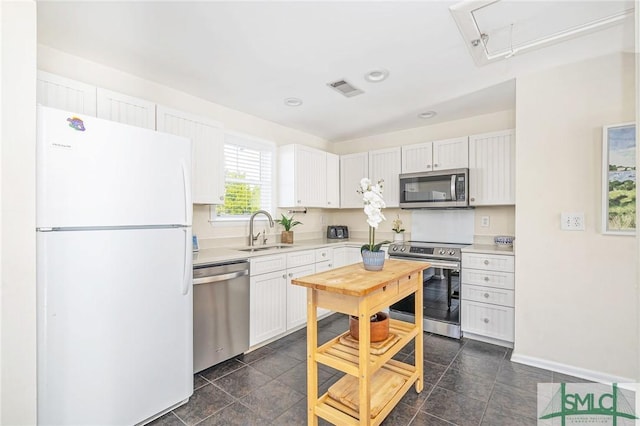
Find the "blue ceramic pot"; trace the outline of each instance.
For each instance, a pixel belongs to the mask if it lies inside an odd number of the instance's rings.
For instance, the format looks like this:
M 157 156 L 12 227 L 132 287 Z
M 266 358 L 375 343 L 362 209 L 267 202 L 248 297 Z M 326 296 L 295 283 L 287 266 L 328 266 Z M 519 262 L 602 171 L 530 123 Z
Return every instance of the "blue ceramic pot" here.
M 385 258 L 385 252 L 382 250 L 374 252 L 368 250 L 364 250 L 361 252 L 363 260 L 363 263 L 365 270 L 374 271 L 379 271 L 383 269 Z

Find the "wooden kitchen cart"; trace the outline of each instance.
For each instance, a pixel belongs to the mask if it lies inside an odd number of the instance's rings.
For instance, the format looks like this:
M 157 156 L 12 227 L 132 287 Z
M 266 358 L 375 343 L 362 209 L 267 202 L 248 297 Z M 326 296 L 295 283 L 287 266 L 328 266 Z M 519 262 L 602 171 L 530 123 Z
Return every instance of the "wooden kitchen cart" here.
M 291 280 L 293 284 L 307 287 L 307 347 L 308 425 L 318 425 L 318 416 L 337 425 L 379 425 L 413 384 L 417 393 L 423 390 L 423 338 L 422 315 L 416 315 L 414 324 L 390 319 L 390 332 L 398 337 L 383 353 L 373 354 L 370 339 L 369 319 L 372 315 L 415 292 L 415 313 L 423 312 L 423 270 L 429 267 L 428 263 L 387 259 L 383 271 L 366 271 L 361 263 Z M 318 347 L 317 311 L 318 307 L 359 317 L 359 338 L 358 349 L 344 343 L 349 331 Z M 338 400 L 329 396 L 329 392 L 318 397 L 318 362 L 347 374 L 335 384 L 344 389 L 351 388 L 355 394 L 349 399 Z M 415 339 L 415 366 L 391 358 L 413 339 Z

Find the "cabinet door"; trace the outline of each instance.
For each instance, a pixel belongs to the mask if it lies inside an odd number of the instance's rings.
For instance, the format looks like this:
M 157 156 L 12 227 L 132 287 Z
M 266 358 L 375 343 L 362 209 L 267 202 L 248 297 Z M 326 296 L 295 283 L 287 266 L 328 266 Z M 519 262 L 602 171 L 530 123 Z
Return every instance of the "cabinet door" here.
M 373 151 L 369 151 L 369 176 L 374 183 L 380 179 L 384 179 L 383 196 L 387 207 L 399 207 L 399 176 L 401 169 L 401 148 L 386 149 Z
M 469 197 L 470 205 L 515 205 L 515 134 L 513 130 L 469 136 Z
M 315 264 L 310 265 L 307 265 L 288 269 L 286 277 L 287 281 L 286 308 L 286 324 L 287 330 L 301 325 L 306 324 L 307 312 L 307 302 L 306 304 L 307 291 L 306 287 L 291 284 L 291 280 L 297 278 L 315 273 Z
M 340 156 L 340 204 L 341 208 L 356 208 L 363 207 L 362 196 L 356 192 L 360 187 L 360 182 L 362 178 L 369 177 L 368 168 L 368 152 L 351 154 Z
M 96 87 L 42 71 L 38 71 L 37 76 L 37 103 L 46 106 L 73 112 L 92 116 L 96 116 Z
M 279 165 L 278 175 L 279 187 L 279 196 L 278 203 L 279 207 L 293 207 L 297 206 L 308 207 L 326 207 L 327 202 L 326 167 L 326 152 L 302 145 L 292 144 L 283 146 L 278 149 Z
M 514 342 L 514 308 L 463 300 L 461 303 L 461 327 L 463 332 L 467 332 L 498 339 L 510 342 Z
M 402 147 L 402 168 L 401 166 L 402 173 L 408 173 L 432 171 L 433 155 L 432 148 L 434 143 L 430 142 L 408 145 Z
M 160 131 L 190 138 L 192 142 L 192 196 L 194 204 L 224 204 L 224 132 L 221 124 L 204 118 L 194 116 L 167 108 L 162 106 L 158 106 L 157 114 L 158 124 L 158 130 Z
M 278 271 L 250 277 L 250 345 L 253 346 L 285 332 L 286 330 L 286 309 L 287 287 L 287 277 L 285 271 Z
M 467 168 L 469 164 L 469 148 L 468 137 L 463 137 L 438 141 L 433 141 L 433 170 L 440 170 L 462 168 Z
M 145 100 L 114 92 L 101 88 L 97 88 L 97 117 L 126 124 L 156 130 L 155 113 L 155 104 Z
M 340 158 L 338 155 L 330 153 L 326 153 L 326 207 L 331 208 L 340 208 Z

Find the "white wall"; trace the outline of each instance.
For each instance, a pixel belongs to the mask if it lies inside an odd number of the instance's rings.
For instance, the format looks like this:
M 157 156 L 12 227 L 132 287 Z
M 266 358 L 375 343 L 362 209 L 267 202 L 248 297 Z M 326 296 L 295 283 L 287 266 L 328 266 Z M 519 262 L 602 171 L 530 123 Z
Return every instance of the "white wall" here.
M 515 126 L 515 111 L 508 110 L 494 113 L 476 116 L 469 118 L 435 124 L 361 138 L 340 142 L 330 143 L 332 152 L 339 154 L 345 154 L 426 142 L 495 131 L 510 129 Z
M 83 59 L 43 45 L 38 45 L 38 69 L 100 87 L 144 99 L 179 110 L 210 118 L 223 123 L 226 129 L 273 141 L 278 145 L 294 143 L 307 145 L 326 150 L 329 145 L 324 139 L 228 108 L 107 66 Z M 243 244 L 242 236 L 248 236 L 248 224 L 244 222 L 222 225 L 209 223 L 209 206 L 194 205 L 193 230 L 200 240 L 201 247 L 231 244 Z M 312 213 L 300 218 L 304 225 L 294 228 L 300 238 L 315 238 L 320 237 L 321 217 Z M 281 228 L 269 229 L 270 242 L 274 242 Z
M 516 214 L 517 252 L 516 257 L 516 323 L 514 356 L 545 363 L 574 366 L 591 372 L 638 380 L 637 262 L 638 258 L 636 237 L 602 235 L 600 231 L 601 199 L 601 133 L 603 125 L 634 121 L 635 75 L 633 54 L 606 56 L 518 78 L 517 85 L 516 136 L 517 209 Z M 586 230 L 581 232 L 560 231 L 560 212 L 585 212 Z
M 340 142 L 331 143 L 331 148 L 334 153 L 341 154 L 346 154 L 439 140 L 469 135 L 509 129 L 515 127 L 515 111 L 509 110 L 469 118 L 441 123 Z M 475 209 L 476 235 L 488 237 L 496 235 L 514 235 L 515 228 L 514 221 L 514 206 L 492 206 L 490 207 L 479 207 Z M 348 225 L 351 236 L 366 238 L 368 234 L 368 229 L 362 209 L 346 209 L 330 216 L 330 224 L 339 225 Z M 411 230 L 411 211 L 389 208 L 382 211 L 388 219 L 380 225 L 376 240 L 393 239 L 392 221 L 399 215 L 403 222 L 404 229 Z M 480 216 L 490 216 L 490 228 L 480 228 Z M 409 234 L 404 238 L 410 238 Z
M 1 83 L 2 103 L 1 128 L 2 132 L 0 180 L 2 184 L 0 190 L 2 207 L 1 212 L 0 266 L 1 270 L 0 359 L 0 404 L 2 408 L 0 423 L 6 425 L 36 425 L 36 341 L 35 280 L 35 148 L 36 90 L 36 3 L 31 1 L 1 2 Z

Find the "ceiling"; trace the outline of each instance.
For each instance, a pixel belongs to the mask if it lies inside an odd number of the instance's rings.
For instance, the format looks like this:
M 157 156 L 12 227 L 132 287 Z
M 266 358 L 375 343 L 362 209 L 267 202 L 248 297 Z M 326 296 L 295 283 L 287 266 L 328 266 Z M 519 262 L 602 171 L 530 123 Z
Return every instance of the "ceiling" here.
M 633 14 L 606 29 L 480 66 L 476 65 L 470 53 L 469 41 L 463 39 L 448 7 L 460 2 L 437 1 L 271 2 L 222 1 L 210 2 L 104 2 L 86 1 L 76 2 L 38 1 L 38 43 L 112 67 L 246 113 L 335 142 L 515 108 L 515 78 L 526 73 L 614 52 L 634 50 Z M 327 83 L 344 78 L 365 93 L 349 98 L 328 87 Z M 384 82 L 372 83 L 364 79 L 365 73 L 378 69 L 388 69 L 389 76 Z M 561 2 L 569 19 L 572 8 L 588 3 L 592 9 L 612 2 L 573 1 Z M 304 103 L 296 108 L 285 105 L 284 98 L 299 97 Z M 420 112 L 435 110 L 438 115 L 426 120 L 417 117 Z M 536 2 L 513 1 L 512 7 Z M 563 20 L 555 16 L 554 25 Z M 633 1 L 621 2 L 632 7 Z

